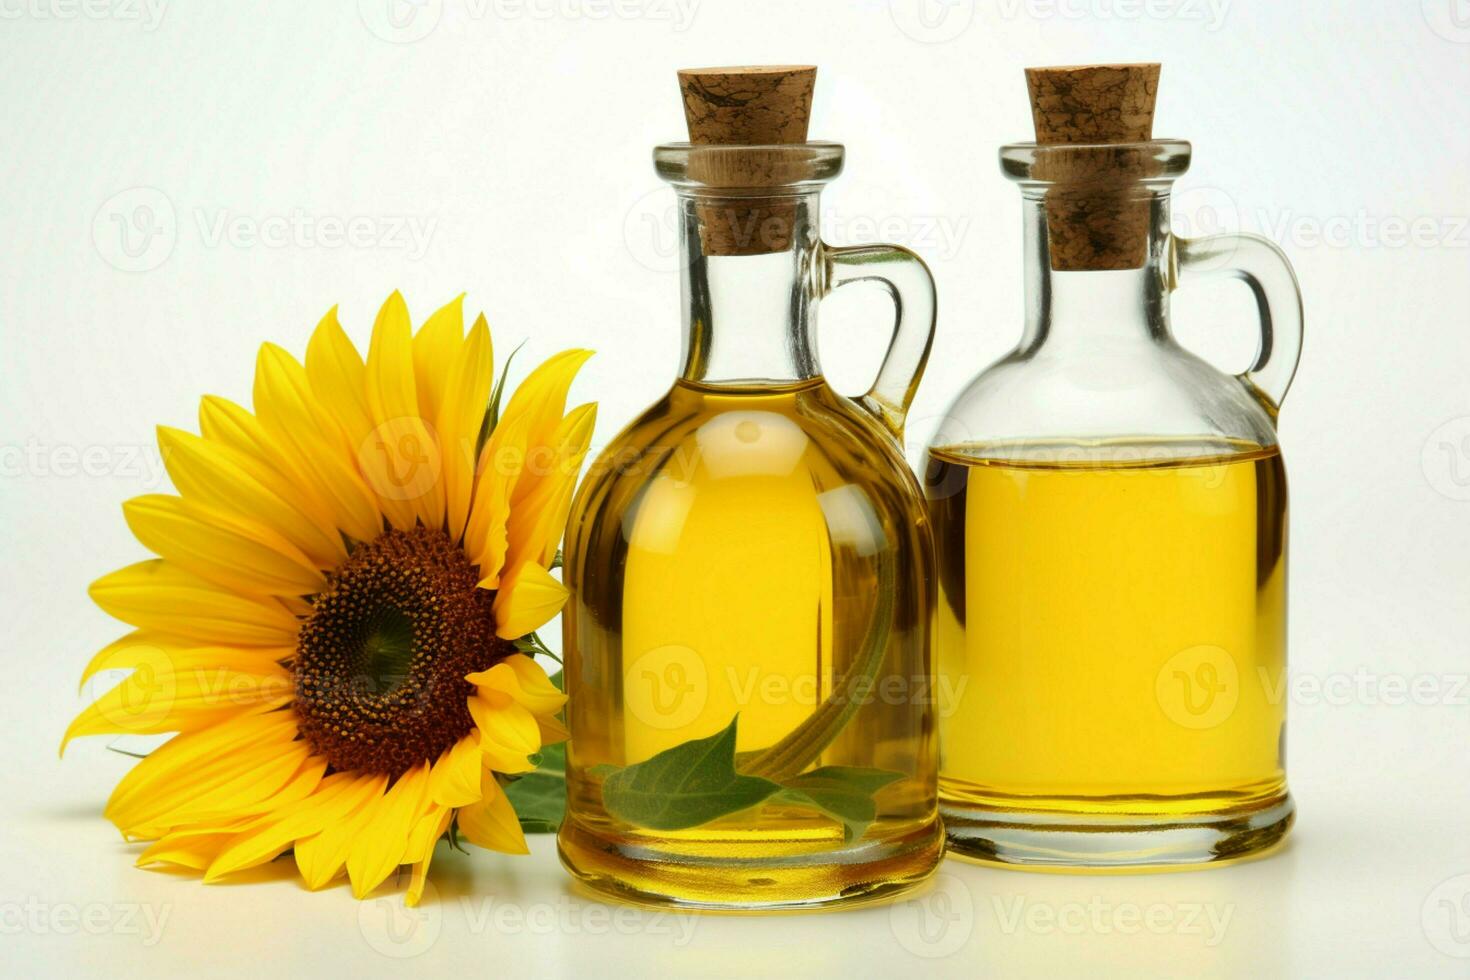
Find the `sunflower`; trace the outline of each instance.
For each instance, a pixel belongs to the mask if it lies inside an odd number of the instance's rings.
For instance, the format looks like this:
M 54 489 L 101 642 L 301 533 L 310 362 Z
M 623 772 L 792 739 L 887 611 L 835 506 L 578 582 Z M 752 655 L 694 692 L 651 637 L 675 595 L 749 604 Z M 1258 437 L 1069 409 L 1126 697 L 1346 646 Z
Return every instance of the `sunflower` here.
M 508 777 L 531 770 L 540 748 L 567 737 L 556 717 L 566 699 L 526 651 L 536 649 L 533 632 L 559 612 L 567 593 L 551 573 L 594 421 L 595 404 L 565 410 L 568 388 L 590 351 L 566 350 L 532 371 L 500 412 L 504 376 L 494 387 L 491 338 L 483 315 L 465 332 L 461 296 L 437 312 L 414 333 L 404 299 L 396 292 L 381 306 L 365 361 L 330 311 L 315 329 L 303 364 L 275 344 L 261 346 L 254 381 L 254 414 L 218 396 L 202 399 L 199 435 L 160 426 L 159 446 L 178 495 L 144 495 L 123 505 L 129 528 L 155 558 L 120 569 L 94 583 L 89 594 L 102 609 L 136 630 L 98 652 L 84 672 L 83 683 L 104 669 L 132 671 L 71 723 L 61 747 L 78 735 L 177 733 L 135 766 L 114 790 L 104 812 L 128 840 L 151 841 L 137 863 L 195 868 L 209 882 L 270 861 L 290 850 L 306 886 L 317 890 L 346 873 L 356 897 L 367 895 L 403 864 L 413 867 L 406 901 L 418 902 L 437 841 L 448 836 L 502 852 L 526 853 L 525 839 L 504 787 Z

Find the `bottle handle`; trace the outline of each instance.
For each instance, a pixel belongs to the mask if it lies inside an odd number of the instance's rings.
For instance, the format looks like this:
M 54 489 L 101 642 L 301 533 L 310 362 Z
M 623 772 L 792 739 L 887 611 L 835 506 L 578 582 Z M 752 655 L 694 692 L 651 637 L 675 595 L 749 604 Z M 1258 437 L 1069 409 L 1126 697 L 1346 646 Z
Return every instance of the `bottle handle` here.
M 891 340 L 871 389 L 856 399 L 901 442 L 907 414 L 924 371 L 934 337 L 937 305 L 936 290 L 929 268 L 917 254 L 900 246 L 883 244 L 837 247 L 820 245 L 821 295 L 854 282 L 877 282 L 888 291 L 895 309 L 895 324 Z
M 1263 398 L 1274 417 L 1292 383 L 1303 343 L 1303 316 L 1300 290 L 1293 268 L 1283 251 L 1269 239 L 1255 234 L 1229 233 L 1193 239 L 1173 238 L 1175 286 L 1190 279 L 1225 275 L 1245 282 L 1255 297 L 1262 337 L 1253 364 L 1238 377 Z

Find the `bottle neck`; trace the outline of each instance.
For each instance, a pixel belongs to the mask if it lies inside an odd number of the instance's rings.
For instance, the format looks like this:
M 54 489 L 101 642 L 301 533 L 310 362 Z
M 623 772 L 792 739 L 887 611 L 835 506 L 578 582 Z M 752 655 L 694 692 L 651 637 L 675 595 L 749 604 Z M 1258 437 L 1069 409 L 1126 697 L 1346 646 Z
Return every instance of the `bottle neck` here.
M 1160 342 L 1169 338 L 1167 290 L 1169 242 L 1169 201 L 1167 191 L 1150 191 L 1147 196 L 1147 227 L 1139 230 L 1136 260 L 1139 264 L 1132 268 L 1069 268 L 1064 271 L 1053 268 L 1051 219 L 1043 199 L 1027 195 L 1025 202 L 1025 269 L 1026 315 L 1021 350 L 1031 353 L 1045 343 L 1049 351 L 1074 344 Z M 1132 261 L 1111 263 L 1131 265 Z
M 817 291 L 818 192 L 773 199 L 721 198 L 679 189 L 680 245 L 683 254 L 681 292 L 684 331 L 682 379 L 704 385 L 740 387 L 756 383 L 793 384 L 819 375 L 813 340 Z

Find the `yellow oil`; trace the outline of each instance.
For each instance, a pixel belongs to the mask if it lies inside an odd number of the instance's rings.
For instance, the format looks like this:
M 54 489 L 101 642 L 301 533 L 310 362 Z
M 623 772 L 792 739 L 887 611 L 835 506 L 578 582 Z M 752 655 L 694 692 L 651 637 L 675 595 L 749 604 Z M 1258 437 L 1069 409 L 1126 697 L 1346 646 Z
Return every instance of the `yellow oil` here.
M 931 538 L 921 490 L 888 432 L 818 379 L 790 386 L 704 387 L 683 381 L 600 454 L 575 502 L 567 536 L 565 578 L 573 593 L 563 615 L 571 731 L 568 816 L 560 835 L 562 857 L 574 874 L 597 887 L 637 901 L 723 908 L 797 907 L 863 898 L 927 876 L 939 856 L 929 633 L 932 623 Z M 812 764 L 890 769 L 904 776 L 877 794 L 877 818 L 861 841 L 844 843 L 841 824 L 810 809 L 767 805 L 685 831 L 653 831 L 623 824 L 603 810 L 597 766 L 634 764 L 679 743 L 721 732 L 738 713 L 738 752 L 759 752 L 810 718 L 854 661 L 879 599 L 880 562 L 891 563 L 893 624 L 877 675 L 881 686 Z
M 946 814 L 1118 815 L 1167 819 L 1261 809 L 1283 801 L 1286 487 L 1278 450 L 1219 439 L 967 445 L 932 451 L 925 481 L 938 549 L 937 665 L 948 703 L 941 706 L 941 798 Z

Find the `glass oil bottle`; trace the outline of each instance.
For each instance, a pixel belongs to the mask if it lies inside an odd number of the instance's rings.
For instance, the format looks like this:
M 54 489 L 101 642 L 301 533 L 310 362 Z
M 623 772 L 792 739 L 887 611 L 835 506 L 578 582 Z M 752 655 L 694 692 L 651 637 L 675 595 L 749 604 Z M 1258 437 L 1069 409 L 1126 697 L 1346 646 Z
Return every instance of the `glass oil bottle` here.
M 914 254 L 893 246 L 830 247 L 818 238 L 818 193 L 842 166 L 842 146 L 805 140 L 815 68 L 698 69 L 679 73 L 691 142 L 657 146 L 654 166 L 678 194 L 683 258 L 683 369 L 668 392 L 615 438 L 592 466 L 574 504 L 567 534 L 565 578 L 573 594 L 563 614 L 569 708 L 568 813 L 558 838 L 562 861 L 575 876 L 601 892 L 640 903 L 729 910 L 804 908 L 868 899 L 912 885 L 933 872 L 944 844 L 937 814 L 937 757 L 929 652 L 933 612 L 932 539 L 921 487 L 904 460 L 897 439 L 931 344 L 936 300 L 928 270 Z M 858 280 L 876 283 L 892 295 L 898 313 L 894 337 L 873 389 L 857 400 L 839 396 L 822 376 L 813 345 L 818 301 L 832 290 Z
M 1222 862 L 1262 852 L 1282 840 L 1294 816 L 1284 777 L 1287 487 L 1275 426 L 1278 408 L 1294 373 L 1301 344 L 1301 303 L 1289 263 L 1273 244 L 1252 235 L 1223 235 L 1189 241 L 1170 234 L 1169 188 L 1190 162 L 1188 143 L 1150 138 L 1158 64 L 1027 70 L 1038 140 L 1002 148 L 1001 169 L 1021 186 L 1025 210 L 1026 313 L 1019 347 L 980 374 L 956 399 L 932 444 L 925 481 L 936 538 L 940 590 L 935 646 L 942 688 L 958 694 L 941 714 L 941 805 L 952 853 L 1005 864 L 1075 868 L 1149 868 Z M 1182 348 L 1169 332 L 1169 293 L 1181 282 L 1200 275 L 1234 275 L 1253 289 L 1264 331 L 1255 365 L 1239 377 L 1225 374 Z

